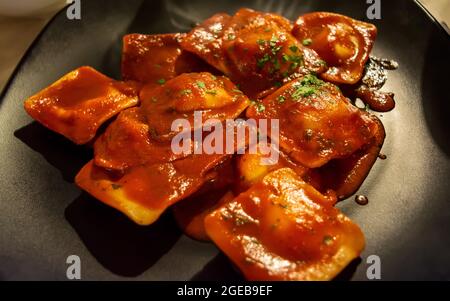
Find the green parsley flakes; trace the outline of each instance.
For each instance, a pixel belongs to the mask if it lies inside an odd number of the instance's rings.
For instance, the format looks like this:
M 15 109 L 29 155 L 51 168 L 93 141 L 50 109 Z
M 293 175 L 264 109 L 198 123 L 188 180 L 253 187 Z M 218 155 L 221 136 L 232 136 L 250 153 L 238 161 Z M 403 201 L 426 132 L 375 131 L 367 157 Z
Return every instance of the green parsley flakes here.
M 217 91 L 215 90 L 206 90 L 205 93 L 213 95 L 216 95 L 217 93 Z
M 293 45 L 288 48 L 294 53 L 296 53 L 298 51 L 298 47 L 295 45 Z
M 262 69 L 267 62 L 270 61 L 270 57 L 268 53 L 265 53 L 263 57 L 259 59 L 258 58 L 257 64 L 258 68 Z
M 294 86 L 294 91 L 292 92 L 291 97 L 296 101 L 303 97 L 308 97 L 313 95 L 317 93 L 319 88 L 325 83 L 314 75 L 310 74 L 305 76 Z
M 302 43 L 304 46 L 308 46 L 312 44 L 312 40 L 311 38 L 307 38 L 303 40 Z
M 202 81 L 197 81 L 196 84 L 200 89 L 206 89 L 206 86 L 204 82 Z
M 286 100 L 285 96 L 281 95 L 277 98 L 277 99 L 280 104 L 285 102 Z

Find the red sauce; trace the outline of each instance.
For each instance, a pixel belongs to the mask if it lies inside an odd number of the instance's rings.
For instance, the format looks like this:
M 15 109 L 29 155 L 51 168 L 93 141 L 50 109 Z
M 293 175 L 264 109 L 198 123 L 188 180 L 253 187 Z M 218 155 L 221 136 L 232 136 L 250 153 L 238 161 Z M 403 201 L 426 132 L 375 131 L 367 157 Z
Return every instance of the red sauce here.
M 332 278 L 350 261 L 361 251 L 364 245 L 364 238 L 359 228 L 332 206 L 332 202 L 298 177 L 292 169 L 284 168 L 273 172 L 231 201 L 223 205 L 205 218 L 205 227 L 208 235 L 214 242 L 240 269 L 248 280 L 327 280 Z
M 137 97 L 139 85 L 133 82 L 118 82 L 109 78 L 90 67 L 81 67 L 66 75 L 55 83 L 25 101 L 25 109 L 32 117 L 43 124 L 47 127 L 65 136 L 69 139 L 78 144 L 83 144 L 89 142 L 95 135 L 98 128 L 106 121 L 121 111 L 127 108 L 138 104 L 138 97 Z
M 394 93 L 390 92 L 385 92 L 377 90 L 371 89 L 365 86 L 360 86 L 356 91 L 356 96 L 369 106 L 372 110 L 380 112 L 387 112 L 391 110 L 395 107 Z

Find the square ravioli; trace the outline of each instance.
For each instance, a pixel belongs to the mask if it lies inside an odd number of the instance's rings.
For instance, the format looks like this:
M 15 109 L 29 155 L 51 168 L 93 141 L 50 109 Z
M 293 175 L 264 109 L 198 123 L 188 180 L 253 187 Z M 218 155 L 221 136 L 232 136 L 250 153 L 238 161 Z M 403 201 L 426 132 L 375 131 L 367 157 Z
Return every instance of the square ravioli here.
M 322 166 L 333 159 L 344 158 L 352 154 L 363 146 L 372 142 L 379 131 L 380 123 L 376 117 L 352 105 L 335 85 L 325 82 L 310 74 L 287 84 L 255 105 L 251 106 L 247 111 L 247 117 L 257 119 L 279 119 L 279 138 L 268 132 L 272 140 L 279 143 L 279 147 L 295 161 L 309 168 L 316 168 Z
M 342 84 L 355 84 L 361 79 L 365 65 L 368 59 L 374 43 L 377 33 L 376 27 L 372 24 L 356 20 L 339 14 L 323 12 L 314 12 L 302 16 L 297 19 L 292 34 L 310 48 L 316 51 L 326 62 L 329 68 L 326 72 L 322 74 L 322 77 L 330 82 Z
M 111 172 L 95 165 L 93 159 L 83 167 L 77 175 L 75 181 L 79 187 L 104 203 L 122 212 L 137 224 L 148 225 L 156 221 L 159 217 L 168 207 L 181 200 L 186 198 L 201 188 L 202 185 L 216 176 L 215 169 L 230 157 L 229 155 L 193 155 L 173 162 L 140 165 L 131 167 L 124 173 Z
M 125 80 L 132 80 L 156 86 L 162 81 L 166 81 L 182 73 L 191 72 L 208 71 L 213 69 L 193 54 L 182 50 L 179 44 L 179 41 L 183 34 L 177 34 L 158 34 L 154 35 L 134 34 L 125 35 L 123 39 L 122 64 L 122 78 Z
M 187 156 L 183 154 L 176 154 L 172 151 L 170 141 L 158 141 L 153 139 L 151 130 L 142 111 L 141 107 L 135 107 L 122 111 L 116 118 L 96 140 L 94 144 L 94 164 L 109 170 L 113 170 L 123 172 L 128 168 L 140 165 L 170 162 Z
M 228 119 L 235 119 L 246 109 L 250 102 L 248 98 L 225 76 L 216 76 L 210 73 L 204 72 L 200 73 L 185 73 L 174 78 L 166 82 L 160 87 L 150 90 L 144 90 L 140 93 L 142 108 L 152 132 L 153 136 L 156 140 L 165 141 L 171 140 L 181 130 L 173 130 L 175 120 L 183 119 L 189 123 L 189 131 L 194 130 L 196 114 L 200 114 L 206 125 L 206 121 L 224 122 Z
M 64 76 L 53 84 L 36 94 L 26 100 L 24 106 L 28 114 L 36 120 L 48 128 L 63 135 L 72 141 L 77 144 L 85 144 L 94 138 L 99 127 L 106 121 L 124 109 L 134 106 L 138 104 L 138 85 L 132 82 L 127 83 L 116 81 L 102 74 L 90 67 L 80 67 Z
M 314 51 L 305 47 L 290 33 L 292 26 L 288 20 L 278 15 L 259 12 L 248 9 L 241 9 L 233 17 L 223 14 L 215 15 L 194 29 L 183 38 L 181 44 L 183 48 L 196 54 L 228 76 L 236 83 L 240 84 L 242 89 L 249 97 L 253 98 L 266 91 L 274 88 L 298 73 L 303 74 L 311 72 L 321 73 L 326 69 L 323 63 Z
M 333 202 L 306 183 L 292 169 L 284 168 L 272 172 L 239 196 L 221 206 L 205 218 L 205 228 L 208 235 L 212 240 L 233 262 L 241 271 L 247 280 L 331 280 L 364 250 L 365 240 L 360 228 L 333 206 Z

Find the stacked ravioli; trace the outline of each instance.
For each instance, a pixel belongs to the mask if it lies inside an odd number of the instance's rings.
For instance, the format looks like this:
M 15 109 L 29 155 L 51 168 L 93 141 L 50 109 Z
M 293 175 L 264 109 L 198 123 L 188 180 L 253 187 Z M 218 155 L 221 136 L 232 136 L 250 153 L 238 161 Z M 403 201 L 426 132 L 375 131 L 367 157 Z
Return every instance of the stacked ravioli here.
M 376 26 L 333 13 L 310 13 L 302 16 L 294 23 L 276 14 L 241 9 L 232 16 L 223 13 L 214 15 L 187 33 L 149 35 L 129 34 L 123 38 L 122 80 L 114 80 L 89 67 L 79 67 L 25 101 L 25 108 L 29 115 L 43 125 L 78 144 L 87 144 L 93 147 L 95 157 L 80 170 L 75 179 L 77 185 L 100 201 L 122 212 L 139 225 L 146 226 L 155 222 L 165 211 L 170 210 L 185 233 L 195 239 L 213 242 L 223 251 L 248 280 L 331 280 L 362 252 L 365 242 L 363 234 L 358 226 L 334 207 L 337 202 L 355 193 L 367 175 L 379 154 L 385 135 L 383 125 L 374 115 L 353 105 L 342 93 L 340 87 L 355 85 L 360 81 L 376 36 Z M 268 166 L 261 163 L 266 154 L 237 152 L 259 142 L 237 141 L 231 153 L 217 154 L 195 153 L 195 141 L 188 145 L 189 152 L 173 152 L 171 145 L 173 138 L 181 134 L 191 135 L 195 130 L 195 112 L 218 123 L 236 119 L 279 120 L 279 131 L 259 133 L 278 146 L 278 161 Z M 173 122 L 179 119 L 188 120 L 191 127 L 174 129 Z

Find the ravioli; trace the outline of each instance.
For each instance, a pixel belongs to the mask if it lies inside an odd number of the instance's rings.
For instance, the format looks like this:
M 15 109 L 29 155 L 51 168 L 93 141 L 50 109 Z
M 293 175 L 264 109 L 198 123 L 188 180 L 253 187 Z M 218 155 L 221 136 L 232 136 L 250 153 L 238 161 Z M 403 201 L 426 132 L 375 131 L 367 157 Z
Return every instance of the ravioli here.
M 149 164 L 170 162 L 188 156 L 184 154 L 176 154 L 172 151 L 170 141 L 159 141 L 154 139 L 153 134 L 140 107 L 134 107 L 121 112 L 116 119 L 110 124 L 102 135 L 95 141 L 94 148 L 94 159 L 95 165 L 109 170 L 113 170 L 122 172 L 131 167 L 145 164 Z
M 187 120 L 191 126 L 189 129 L 194 131 L 195 112 L 201 114 L 202 120 L 214 120 L 221 123 L 227 119 L 234 119 L 240 115 L 247 107 L 250 103 L 248 98 L 227 78 L 223 76 L 216 76 L 206 72 L 201 73 L 185 73 L 165 83 L 159 88 L 141 93 L 142 108 L 155 139 L 164 140 L 170 140 L 181 131 L 176 130 L 172 130 L 172 124 L 174 120 L 179 119 Z
M 102 202 L 122 212 L 139 225 L 148 225 L 156 221 L 163 212 L 170 206 L 199 190 L 204 183 L 214 178 L 214 169 L 227 159 L 228 155 L 194 155 L 173 162 L 134 166 L 127 170 L 125 174 L 117 174 L 96 166 L 92 160 L 86 164 L 76 176 L 75 181 L 78 186 Z
M 355 84 L 361 79 L 365 65 L 368 59 L 374 43 L 377 33 L 376 27 L 372 24 L 356 20 L 339 14 L 323 12 L 316 12 L 306 14 L 298 18 L 291 33 L 304 44 L 318 53 L 321 58 L 325 60 L 329 69 L 321 75 L 323 79 L 339 84 Z
M 196 54 L 228 76 L 234 82 L 240 85 L 245 94 L 253 98 L 280 85 L 283 81 L 287 81 L 298 73 L 303 74 L 311 72 L 321 73 L 326 69 L 323 63 L 314 51 L 304 47 L 290 33 L 292 26 L 288 20 L 278 15 L 259 12 L 248 9 L 241 9 L 233 17 L 223 14 L 215 15 L 194 29 L 183 38 L 181 44 L 183 48 Z
M 333 202 L 306 183 L 292 169 L 284 168 L 270 173 L 244 193 L 221 206 L 205 218 L 205 228 L 208 235 L 219 248 L 228 256 L 244 275 L 247 280 L 331 280 L 353 260 L 358 257 L 364 248 L 365 240 L 360 228 L 333 206 Z
M 162 80 L 166 81 L 186 72 L 192 72 L 209 71 L 213 69 L 206 64 L 200 59 L 194 55 L 181 49 L 179 41 L 183 36 L 183 34 L 158 34 L 154 35 L 134 34 L 129 34 L 124 36 L 123 40 L 122 63 L 122 78 L 125 80 L 132 80 L 148 84 L 157 87 Z
M 109 78 L 90 67 L 80 67 L 64 76 L 60 79 L 48 87 L 27 99 L 24 105 L 25 109 L 30 116 L 48 128 L 64 136 L 77 144 L 84 144 L 90 141 L 94 138 L 99 127 L 106 121 L 124 109 L 137 105 L 139 101 L 138 97 L 139 87 L 135 82 L 120 82 Z
M 316 168 L 322 166 L 333 159 L 345 158 L 372 141 L 379 129 L 380 123 L 376 122 L 376 117 L 354 106 L 343 96 L 338 87 L 332 84 L 321 81 L 313 75 L 307 75 L 284 86 L 264 99 L 260 104 L 249 107 L 246 114 L 248 118 L 261 119 L 280 119 L 279 139 L 268 133 L 272 140 L 279 143 L 280 147 L 290 158 L 308 168 Z

